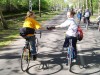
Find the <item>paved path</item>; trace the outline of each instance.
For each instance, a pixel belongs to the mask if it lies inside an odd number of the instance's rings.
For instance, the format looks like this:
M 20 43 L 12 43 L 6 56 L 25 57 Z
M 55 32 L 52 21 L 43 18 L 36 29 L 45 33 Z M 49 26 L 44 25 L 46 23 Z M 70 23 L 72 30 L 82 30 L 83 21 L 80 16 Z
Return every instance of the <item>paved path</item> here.
M 13 42 L 13 43 L 6 47 L 2 49 L 2 51 L 0 53 L 0 75 L 100 75 L 100 38 L 100 34 L 97 30 L 92 27 L 89 28 L 89 30 L 87 30 L 83 27 L 85 26 L 83 24 L 82 26 L 84 33 L 84 38 L 80 43 L 79 41 L 77 45 L 78 49 L 78 61 L 74 64 L 73 65 L 71 69 L 71 72 L 68 71 L 68 68 L 66 64 L 66 52 L 62 52 L 62 47 L 64 40 L 64 33 L 66 28 L 57 29 L 52 31 L 43 31 L 42 37 L 41 39 L 39 38 L 40 45 L 39 46 L 39 52 L 38 59 L 35 61 L 31 61 L 30 65 L 27 71 L 26 72 L 22 72 L 20 68 L 20 60 L 21 50 L 24 45 L 25 40 L 21 38 L 20 37 Z M 56 16 L 56 17 L 51 20 L 46 22 L 44 25 L 45 26 L 58 25 L 65 21 L 66 17 L 66 13 L 65 12 L 61 14 Z M 38 34 L 37 36 L 39 37 Z

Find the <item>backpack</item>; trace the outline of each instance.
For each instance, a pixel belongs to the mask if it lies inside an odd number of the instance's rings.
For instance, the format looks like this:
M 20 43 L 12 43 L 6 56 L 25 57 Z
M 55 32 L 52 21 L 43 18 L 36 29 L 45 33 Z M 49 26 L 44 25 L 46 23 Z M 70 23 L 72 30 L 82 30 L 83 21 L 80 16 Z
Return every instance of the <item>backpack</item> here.
M 83 32 L 80 26 L 78 26 L 77 33 L 77 40 L 81 41 L 83 38 Z
M 24 28 L 20 28 L 19 31 L 20 36 L 25 37 L 29 34 L 34 34 L 35 32 L 35 30 L 31 28 L 27 27 L 22 27 Z

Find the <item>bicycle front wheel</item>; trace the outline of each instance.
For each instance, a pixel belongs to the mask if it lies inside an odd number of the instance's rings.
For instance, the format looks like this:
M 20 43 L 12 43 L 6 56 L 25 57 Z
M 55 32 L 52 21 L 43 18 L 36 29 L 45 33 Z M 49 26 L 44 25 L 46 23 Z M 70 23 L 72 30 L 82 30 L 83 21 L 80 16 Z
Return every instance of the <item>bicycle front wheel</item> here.
M 24 47 L 23 50 L 21 57 L 21 67 L 22 71 L 26 71 L 28 68 L 30 60 L 30 54 L 28 49 Z

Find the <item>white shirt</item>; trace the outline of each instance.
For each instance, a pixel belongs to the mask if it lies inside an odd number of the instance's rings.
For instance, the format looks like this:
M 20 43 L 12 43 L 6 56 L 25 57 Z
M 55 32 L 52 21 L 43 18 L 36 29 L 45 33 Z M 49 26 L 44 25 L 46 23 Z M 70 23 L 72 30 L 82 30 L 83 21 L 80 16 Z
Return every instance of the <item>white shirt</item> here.
M 78 26 L 77 24 L 74 20 L 74 18 L 70 18 L 68 19 L 63 23 L 60 25 L 58 26 L 61 27 L 65 27 L 69 26 L 67 32 L 66 30 L 66 35 L 76 37 L 77 33 L 76 35 Z

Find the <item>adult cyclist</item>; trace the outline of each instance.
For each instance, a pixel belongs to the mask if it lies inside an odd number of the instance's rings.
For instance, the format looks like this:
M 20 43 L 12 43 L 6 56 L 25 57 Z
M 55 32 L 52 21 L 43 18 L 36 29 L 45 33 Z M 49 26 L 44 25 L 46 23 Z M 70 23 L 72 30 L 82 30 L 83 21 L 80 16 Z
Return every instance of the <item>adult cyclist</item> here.
M 77 30 L 78 26 L 77 23 L 76 23 L 74 18 L 75 12 L 71 11 L 68 11 L 67 13 L 67 17 L 68 19 L 60 25 L 59 25 L 52 27 L 48 27 L 48 30 L 51 30 L 57 28 L 68 27 L 68 30 L 66 32 L 66 36 L 63 46 L 64 50 L 65 49 L 69 46 L 69 39 L 72 39 L 72 45 L 74 49 L 75 55 L 73 62 L 76 62 L 77 52 L 76 44 L 77 42 Z

